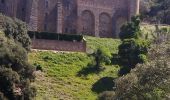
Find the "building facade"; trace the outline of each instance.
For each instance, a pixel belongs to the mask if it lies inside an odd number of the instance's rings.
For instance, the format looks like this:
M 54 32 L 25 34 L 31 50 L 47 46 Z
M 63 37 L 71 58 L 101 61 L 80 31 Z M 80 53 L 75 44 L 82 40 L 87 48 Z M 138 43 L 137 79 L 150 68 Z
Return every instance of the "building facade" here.
M 131 17 L 139 13 L 139 0 L 0 0 L 0 13 L 2 13 L 8 16 L 18 18 L 27 23 L 30 31 L 36 31 L 45 32 L 43 31 L 60 33 L 75 34 L 81 34 L 94 36 L 101 37 L 118 37 L 118 33 L 120 32 L 120 27 L 125 23 L 130 20 Z

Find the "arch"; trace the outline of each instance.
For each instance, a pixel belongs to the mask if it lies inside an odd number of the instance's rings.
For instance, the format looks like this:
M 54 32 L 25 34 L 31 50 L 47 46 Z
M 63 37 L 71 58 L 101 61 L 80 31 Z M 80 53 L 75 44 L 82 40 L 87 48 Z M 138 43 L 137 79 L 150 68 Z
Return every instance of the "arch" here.
M 94 15 L 91 11 L 87 10 L 84 10 L 81 15 L 82 27 L 82 33 L 86 35 L 90 35 L 94 36 L 95 30 L 95 19 Z
M 112 20 L 109 14 L 105 13 L 101 13 L 99 16 L 99 36 L 102 37 L 112 37 L 113 36 L 112 33 Z

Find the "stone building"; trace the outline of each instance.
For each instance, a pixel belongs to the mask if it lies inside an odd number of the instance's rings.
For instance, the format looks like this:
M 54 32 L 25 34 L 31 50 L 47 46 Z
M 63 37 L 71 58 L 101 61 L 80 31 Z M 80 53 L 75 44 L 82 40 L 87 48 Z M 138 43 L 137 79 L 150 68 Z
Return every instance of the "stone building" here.
M 122 25 L 128 21 L 130 21 L 130 18 L 135 15 L 139 13 L 139 0 L 0 0 L 0 12 L 8 16 L 19 18 L 27 23 L 30 31 L 40 31 L 55 32 L 59 33 L 78 34 L 82 34 L 100 37 L 118 37 L 118 34 Z

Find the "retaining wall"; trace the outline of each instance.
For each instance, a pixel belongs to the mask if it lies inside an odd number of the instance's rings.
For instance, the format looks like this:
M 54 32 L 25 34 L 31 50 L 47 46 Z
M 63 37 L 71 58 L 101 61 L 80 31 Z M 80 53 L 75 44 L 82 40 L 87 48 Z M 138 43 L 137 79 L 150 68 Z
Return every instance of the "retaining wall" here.
M 86 52 L 86 41 L 78 42 L 61 41 L 56 40 L 52 40 L 38 39 L 32 39 L 32 47 L 33 49 L 46 50 L 51 50 L 62 51 L 66 51 L 81 52 Z

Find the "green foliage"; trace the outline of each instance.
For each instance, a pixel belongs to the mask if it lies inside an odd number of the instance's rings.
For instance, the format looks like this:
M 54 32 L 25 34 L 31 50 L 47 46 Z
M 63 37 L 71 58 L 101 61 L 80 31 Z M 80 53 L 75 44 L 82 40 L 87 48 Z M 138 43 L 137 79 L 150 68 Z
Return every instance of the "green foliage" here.
M 1 15 L 0 16 L 1 17 L 3 18 L 3 28 L 5 35 L 9 38 L 15 39 L 14 40 L 15 42 L 21 44 L 23 48 L 24 47 L 26 50 L 30 50 L 30 47 L 31 41 L 28 35 L 27 34 L 27 28 L 26 23 L 23 22 L 17 19 L 12 19 L 8 17 Z
M 136 39 L 140 37 L 141 33 L 140 26 L 140 17 L 139 16 L 133 17 L 132 17 L 131 21 L 133 21 L 126 24 L 121 27 L 120 38 L 121 40 L 125 39 L 134 38 Z
M 7 99 L 11 100 L 15 100 L 20 97 L 23 98 L 21 97 L 26 98 L 23 100 L 32 100 L 35 95 L 35 91 L 32 91 L 30 88 L 29 90 L 30 84 L 25 84 L 27 83 L 26 80 L 30 81 L 35 78 L 34 77 L 33 73 L 34 69 L 28 62 L 28 60 L 26 48 L 22 47 L 23 45 L 18 44 L 19 39 L 12 36 L 16 36 L 11 34 L 10 35 L 10 30 L 9 32 L 8 30 L 9 34 L 7 34 L 0 32 L 0 85 L 0 90 Z M 29 94 L 34 94 L 34 96 Z M 30 45 L 26 46 L 29 47 L 29 46 Z M 18 39 L 18 41 L 16 40 Z
M 57 52 L 58 53 L 50 52 L 38 51 L 34 51 L 29 54 L 29 61 L 33 64 L 40 65 L 44 71 L 40 72 L 38 71 L 36 74 L 36 79 L 34 85 L 37 89 L 37 95 L 36 99 L 39 100 L 46 99 L 55 100 L 59 99 L 70 100 L 94 100 L 96 99 L 98 94 L 97 93 L 92 91 L 92 87 L 95 86 L 100 87 L 102 88 L 98 88 L 101 92 L 101 89 L 103 90 L 107 90 L 110 85 L 102 87 L 102 83 L 101 85 L 99 81 L 105 77 L 111 77 L 116 78 L 118 73 L 119 67 L 120 66 L 108 65 L 103 66 L 105 70 L 104 70 L 99 73 L 89 72 L 92 71 L 88 64 L 92 62 L 93 58 L 89 57 L 87 54 L 83 53 L 77 53 Z M 88 47 L 95 51 L 99 47 L 106 47 L 106 51 L 110 52 L 108 54 L 112 53 L 116 53 L 118 45 L 120 42 L 119 40 L 98 38 L 96 37 L 91 37 L 87 36 L 89 37 L 85 37 L 87 41 L 87 47 Z M 77 73 L 82 72 L 88 73 L 85 75 L 81 75 L 80 77 Z M 104 80 L 103 82 L 102 80 L 103 84 L 107 84 Z M 109 82 L 113 81 L 111 79 Z M 110 86 L 109 91 L 111 88 Z M 93 66 L 92 69 L 94 68 Z
M 90 54 L 97 50 L 99 48 L 104 48 L 109 52 L 112 54 L 119 52 L 118 51 L 118 47 L 121 42 L 120 39 L 105 38 L 99 38 L 95 37 L 85 36 L 85 38 L 87 45 L 87 53 Z
M 148 54 L 149 58 L 149 60 L 147 63 L 143 64 L 139 64 L 128 74 L 117 79 L 116 82 L 116 88 L 115 93 L 116 94 L 112 93 L 114 95 L 109 96 L 113 99 L 126 100 L 160 100 L 169 99 L 170 89 L 170 63 L 169 65 L 170 59 L 170 53 L 167 52 L 169 52 L 170 44 L 169 42 L 165 42 L 167 43 L 162 43 L 158 45 L 156 44 L 152 44 Z
M 98 98 L 98 100 L 114 100 L 115 92 L 111 91 L 106 91 L 102 93 L 101 93 Z
M 119 47 L 119 56 L 120 56 L 122 60 L 122 64 L 124 65 L 133 66 L 133 67 L 138 63 L 143 63 L 145 62 L 147 57 L 146 56 L 147 52 L 148 52 L 147 50 L 149 45 L 148 42 L 141 39 L 126 39 L 126 41 L 125 39 Z
M 136 64 L 141 63 L 143 63 L 147 61 L 147 56 L 149 45 L 149 41 L 144 39 L 142 39 L 140 24 L 140 20 L 139 16 L 135 16 L 137 17 L 132 17 L 132 21 L 126 25 L 124 25 L 121 29 L 120 37 L 122 41 L 122 44 L 119 45 L 119 50 L 118 54 L 120 57 L 121 63 L 120 63 L 123 67 L 120 71 L 120 75 L 125 74 L 129 72 L 131 68 L 134 68 Z
M 155 29 L 156 29 L 154 33 L 152 34 L 153 38 L 153 43 L 155 43 L 159 44 L 163 42 L 169 41 L 170 37 L 170 27 L 160 27 L 157 25 L 156 24 Z
M 170 24 L 169 18 L 170 16 L 170 5 L 169 7 L 170 3 L 170 0 L 141 0 L 141 13 L 144 18 L 145 21 L 148 21 L 152 23 L 154 22 L 155 23 Z
M 95 61 L 95 66 L 97 69 L 98 70 L 102 68 L 102 64 L 105 63 L 106 64 L 110 64 L 111 63 L 110 58 L 111 60 L 111 54 L 109 54 L 109 53 L 106 49 L 102 48 L 97 49 L 92 55 L 91 53 L 92 58 L 93 56 Z
M 10 100 L 15 99 L 14 96 L 15 98 L 14 90 L 13 92 L 14 88 L 14 84 L 17 84 L 19 82 L 19 78 L 18 74 L 14 71 L 12 71 L 12 69 L 5 68 L 1 66 L 0 65 L 1 71 L 0 69 L 0 74 L 1 78 L 0 76 L 0 82 L 1 86 L 0 87 L 0 91 L 4 91 L 3 92 Z
M 28 34 L 30 37 L 30 38 L 43 39 L 53 40 L 68 41 L 80 41 L 78 42 L 83 41 L 83 36 L 81 35 L 77 35 L 63 34 L 59 33 L 61 34 L 54 33 L 44 32 L 35 32 L 29 31 Z

